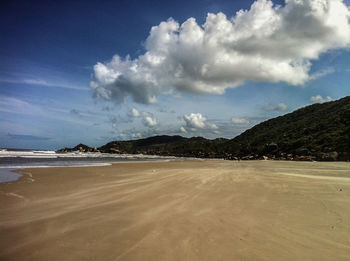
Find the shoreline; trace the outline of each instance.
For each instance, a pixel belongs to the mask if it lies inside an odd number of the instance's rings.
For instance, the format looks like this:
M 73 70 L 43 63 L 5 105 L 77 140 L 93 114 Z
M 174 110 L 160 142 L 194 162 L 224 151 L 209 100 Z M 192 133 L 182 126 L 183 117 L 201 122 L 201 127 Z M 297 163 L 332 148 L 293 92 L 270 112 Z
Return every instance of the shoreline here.
M 114 164 L 127 163 L 136 163 L 157 162 L 161 162 L 180 161 L 184 159 L 179 158 L 177 159 L 160 159 L 138 160 L 128 160 L 109 162 L 99 162 L 89 163 L 83 163 L 75 165 L 74 164 L 70 165 L 39 165 L 35 166 L 35 165 L 30 166 L 30 165 L 5 167 L 0 167 L 0 170 L 4 170 L 9 173 L 21 174 L 21 170 L 31 169 L 44 168 L 63 168 L 68 167 L 66 168 L 73 167 L 92 167 L 105 166 L 109 166 Z M 7 181 L 1 181 L 1 177 L 0 180 L 0 184 L 2 183 L 13 182 L 17 181 L 20 177 L 16 177 L 18 178 L 13 180 Z M 194 161 L 202 159 L 199 159 L 190 158 L 185 161 L 190 161 L 192 160 Z
M 201 161 L 139 162 L 125 162 L 108 166 L 81 167 L 35 168 L 16 170 L 23 175 L 18 181 L 0 184 L 0 260 L 127 260 L 209 260 L 279 260 L 348 260 L 350 236 L 350 163 L 339 162 L 223 161 Z
M 140 160 L 127 160 L 112 162 L 105 162 L 97 163 L 97 162 L 89 164 L 75 165 L 65 165 L 57 166 L 53 165 L 53 166 L 48 165 L 30 166 L 3 167 L 3 169 L 7 169 L 9 172 L 17 174 L 23 174 L 19 171 L 28 169 L 47 168 L 53 168 L 88 167 L 108 166 L 123 163 L 141 163 L 154 162 L 158 162 L 187 161 L 220 161 L 243 162 L 267 161 L 288 162 L 310 162 L 316 163 L 314 162 L 323 163 L 349 163 L 349 161 L 333 161 L 301 160 L 297 160 L 275 159 L 270 158 L 268 159 L 238 159 L 234 160 L 222 158 L 206 158 L 180 157 L 172 159 Z M 20 179 L 22 177 L 18 177 L 16 180 L 0 182 L 0 184 L 3 183 L 14 182 Z

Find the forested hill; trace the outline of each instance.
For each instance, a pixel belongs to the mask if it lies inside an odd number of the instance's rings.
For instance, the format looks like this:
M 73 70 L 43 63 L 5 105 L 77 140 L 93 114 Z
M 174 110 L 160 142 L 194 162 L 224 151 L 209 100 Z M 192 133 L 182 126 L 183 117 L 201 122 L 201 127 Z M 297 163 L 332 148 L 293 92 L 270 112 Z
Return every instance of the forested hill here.
M 315 104 L 301 108 L 291 113 L 265 121 L 244 132 L 228 142 L 228 148 L 231 148 L 233 152 L 245 154 L 249 153 L 278 155 L 284 153 L 303 156 L 328 157 L 330 152 L 334 158 L 338 153 L 338 159 L 349 159 L 350 155 L 350 95 L 339 100 L 320 104 Z
M 297 110 L 291 113 L 265 121 L 244 132 L 231 140 L 220 138 L 214 140 L 210 140 L 200 137 L 187 138 L 179 136 L 156 136 L 144 139 L 125 141 L 112 141 L 101 147 L 93 149 L 81 144 L 78 145 L 72 149 L 66 148 L 57 151 L 62 152 L 75 150 L 88 151 L 98 151 L 112 153 L 136 153 L 193 157 L 237 159 L 264 159 L 309 160 L 350 160 L 350 96 L 338 100 L 321 104 L 314 104 Z

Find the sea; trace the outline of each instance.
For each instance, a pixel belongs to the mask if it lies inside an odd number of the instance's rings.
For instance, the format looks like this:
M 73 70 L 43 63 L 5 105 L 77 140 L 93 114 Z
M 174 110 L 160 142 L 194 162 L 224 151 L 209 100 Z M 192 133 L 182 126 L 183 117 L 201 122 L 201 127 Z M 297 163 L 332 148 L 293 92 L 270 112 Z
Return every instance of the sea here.
M 105 166 L 114 163 L 130 161 L 163 161 L 176 160 L 180 158 L 168 156 L 170 157 L 138 154 L 113 154 L 94 152 L 80 152 L 78 151 L 66 153 L 56 153 L 55 151 L 45 150 L 22 150 L 0 149 L 0 182 L 9 182 L 14 181 L 21 177 L 21 175 L 12 171 L 17 169 L 32 168 L 62 167 L 73 166 Z

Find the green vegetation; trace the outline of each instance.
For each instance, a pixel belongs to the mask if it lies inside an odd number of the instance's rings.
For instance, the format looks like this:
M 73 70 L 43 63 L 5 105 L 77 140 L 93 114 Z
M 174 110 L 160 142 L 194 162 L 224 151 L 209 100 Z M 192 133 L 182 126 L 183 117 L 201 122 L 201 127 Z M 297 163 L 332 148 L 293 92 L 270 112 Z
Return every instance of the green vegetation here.
M 175 156 L 198 157 L 224 157 L 224 144 L 229 140 L 225 139 L 208 140 L 202 137 L 185 138 L 180 136 L 170 136 L 164 135 L 162 136 L 156 136 L 144 139 L 128 141 L 117 141 L 111 142 L 99 148 L 99 150 L 103 152 L 126 153 L 140 153 L 154 155 L 160 155 L 167 156 L 171 155 Z
M 282 153 L 304 156 L 312 156 L 322 160 L 322 157 L 328 157 L 327 153 L 338 152 L 338 159 L 343 160 L 349 159 L 350 155 L 350 96 L 338 100 L 321 104 L 316 104 L 305 107 L 288 114 L 261 123 L 246 131 L 228 142 L 228 150 L 235 154 L 243 154 L 252 153 L 260 155 L 265 154 L 270 154 L 278 156 Z
M 180 136 L 156 136 L 144 139 L 124 141 L 112 141 L 97 149 L 93 149 L 81 144 L 72 149 L 63 149 L 58 152 L 62 152 L 71 150 L 92 151 L 98 151 L 110 153 L 139 153 L 155 155 L 167 155 L 191 157 L 217 158 L 236 159 L 258 159 L 267 158 L 289 160 L 350 160 L 350 96 L 338 100 L 321 104 L 316 104 L 305 107 L 288 114 L 268 120 L 257 125 L 231 140 L 220 138 L 214 140 L 210 140 L 200 137 L 185 138 Z

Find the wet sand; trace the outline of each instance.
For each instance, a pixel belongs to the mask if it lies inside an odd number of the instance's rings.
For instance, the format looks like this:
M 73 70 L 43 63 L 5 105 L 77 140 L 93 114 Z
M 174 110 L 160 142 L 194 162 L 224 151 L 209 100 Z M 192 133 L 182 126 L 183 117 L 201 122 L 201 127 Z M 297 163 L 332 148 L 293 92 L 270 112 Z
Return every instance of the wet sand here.
M 296 260 L 350 260 L 350 163 L 289 162 L 271 161 L 201 161 L 189 162 L 176 162 L 119 163 L 112 166 L 35 169 L 24 170 L 25 175 L 16 182 L 0 184 L 0 260 L 22 260 L 66 260 L 128 260 L 132 261 L 159 260 L 165 261 L 180 260 L 200 261 L 233 260 L 271 261 Z

